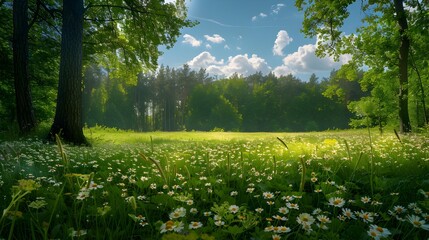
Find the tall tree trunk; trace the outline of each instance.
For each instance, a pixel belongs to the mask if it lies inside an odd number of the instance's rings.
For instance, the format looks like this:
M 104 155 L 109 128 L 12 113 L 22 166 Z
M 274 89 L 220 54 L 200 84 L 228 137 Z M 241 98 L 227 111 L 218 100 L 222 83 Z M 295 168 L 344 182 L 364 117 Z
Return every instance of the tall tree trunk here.
M 78 145 L 87 144 L 83 131 L 82 108 L 82 49 L 83 27 L 83 12 L 84 14 L 83 0 L 63 0 L 63 8 L 61 54 L 58 91 L 56 110 L 54 121 L 50 133 L 50 138 L 53 139 L 55 134 L 59 134 L 64 140 Z
M 399 27 L 400 38 L 399 61 L 398 65 L 399 69 L 399 81 L 400 85 L 398 97 L 399 99 L 399 108 L 400 130 L 403 133 L 411 131 L 411 125 L 409 116 L 408 105 L 408 60 L 410 45 L 410 40 L 407 34 L 408 26 L 407 19 L 403 4 L 403 0 L 394 0 L 395 9 L 397 20 Z
M 36 121 L 33 108 L 28 75 L 28 33 L 29 29 L 28 22 L 28 4 L 27 0 L 13 0 L 13 50 L 14 80 L 16 104 L 16 114 L 19 127 L 21 133 L 26 133 L 32 130 L 36 125 Z

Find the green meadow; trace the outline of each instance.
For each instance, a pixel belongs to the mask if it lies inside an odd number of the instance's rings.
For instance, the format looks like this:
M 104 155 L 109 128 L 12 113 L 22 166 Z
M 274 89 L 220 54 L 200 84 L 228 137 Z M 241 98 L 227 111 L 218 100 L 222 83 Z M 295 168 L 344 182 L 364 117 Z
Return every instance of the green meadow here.
M 168 132 L 136 133 L 98 127 L 84 130 L 93 147 L 78 147 L 65 144 L 58 138 L 56 144 L 48 144 L 36 138 L 0 142 L 0 209 L 3 209 L 0 221 L 0 239 L 428 239 L 429 232 L 429 139 L 426 133 L 397 135 L 392 131 L 381 134 L 376 130 L 359 130 L 295 133 Z

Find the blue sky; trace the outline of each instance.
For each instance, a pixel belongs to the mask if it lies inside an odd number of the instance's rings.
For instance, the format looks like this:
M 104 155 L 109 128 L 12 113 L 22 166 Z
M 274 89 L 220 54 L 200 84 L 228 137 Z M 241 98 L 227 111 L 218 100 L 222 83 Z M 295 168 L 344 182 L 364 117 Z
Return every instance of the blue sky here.
M 332 69 L 337 69 L 349 60 L 348 56 L 341 57 L 339 62 L 334 62 L 332 58 L 327 57 L 320 60 L 314 55 L 317 38 L 306 38 L 300 31 L 304 13 L 297 11 L 293 0 L 192 0 L 187 3 L 188 9 L 188 18 L 201 22 L 196 27 L 182 29 L 182 34 L 172 49 L 160 48 L 164 53 L 159 59 L 159 64 L 176 68 L 180 67 L 185 63 L 195 70 L 206 68 L 209 74 L 221 77 L 227 77 L 235 73 L 247 76 L 259 71 L 265 74 L 272 72 L 278 76 L 292 74 L 306 81 L 313 72 L 319 77 L 327 77 Z M 354 22 L 349 20 L 347 28 L 353 29 Z M 359 19 L 354 16 L 350 19 Z M 170 2 L 175 0 L 166 0 Z

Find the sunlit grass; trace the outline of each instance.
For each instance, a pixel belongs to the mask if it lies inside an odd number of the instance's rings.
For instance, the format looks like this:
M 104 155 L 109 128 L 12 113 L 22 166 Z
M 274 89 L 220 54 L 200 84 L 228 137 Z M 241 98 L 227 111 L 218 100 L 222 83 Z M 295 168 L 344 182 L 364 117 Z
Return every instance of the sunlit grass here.
M 162 132 L 140 133 L 95 128 L 84 131 L 94 147 L 74 147 L 66 145 L 48 145 L 37 139 L 0 142 L 0 208 L 4 209 L 0 223 L 0 239 L 65 239 L 69 238 L 96 239 L 272 239 L 370 239 L 426 239 L 429 233 L 429 139 L 423 135 L 404 135 L 400 142 L 393 132 L 381 135 L 373 130 L 371 146 L 367 130 L 309 133 L 290 133 Z M 34 183 L 30 190 L 21 184 L 27 182 Z

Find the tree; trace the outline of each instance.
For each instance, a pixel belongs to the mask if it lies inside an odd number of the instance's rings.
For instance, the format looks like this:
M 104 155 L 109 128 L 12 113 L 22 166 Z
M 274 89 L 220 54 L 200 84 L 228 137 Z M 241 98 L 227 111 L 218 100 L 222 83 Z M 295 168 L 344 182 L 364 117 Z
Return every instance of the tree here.
M 82 50 L 83 28 L 83 19 L 84 9 L 83 0 L 63 0 L 62 25 L 61 58 L 60 65 L 58 91 L 57 98 L 57 102 L 54 121 L 51 127 L 49 135 L 52 140 L 57 133 L 66 140 L 79 145 L 87 143 L 83 133 L 82 108 Z
M 161 53 L 158 49 L 159 45 L 172 46 L 180 34 L 180 28 L 194 25 L 194 23 L 186 19 L 186 9 L 183 0 L 178 0 L 175 4 L 165 4 L 164 1 L 154 0 L 140 1 L 136 0 L 124 1 L 116 1 L 98 0 L 88 1 L 88 5 L 84 9 L 83 0 L 74 1 L 64 0 L 63 7 L 63 21 L 61 59 L 56 114 L 50 133 L 51 137 L 58 133 L 67 141 L 77 144 L 87 143 L 82 130 L 82 57 L 83 21 L 85 12 L 85 35 L 87 43 L 85 47 L 86 52 L 93 55 L 86 55 L 85 62 L 93 56 L 108 56 L 107 63 L 117 65 L 120 69 L 116 72 L 120 73 L 133 72 L 135 78 L 134 83 L 137 79 L 137 68 L 141 70 L 142 66 L 146 69 L 154 69 L 157 64 L 157 58 Z M 118 71 L 126 68 L 133 71 Z
M 28 4 L 27 0 L 13 0 L 13 56 L 15 96 L 16 102 L 16 114 L 19 127 L 21 133 L 26 133 L 32 130 L 36 125 L 36 121 L 31 96 L 28 72 L 28 35 L 29 31 L 28 20 Z
M 409 16 L 414 14 L 411 7 L 417 3 L 427 6 L 427 2 L 423 2 L 410 0 L 379 1 L 361 1 L 361 8 L 365 13 L 363 20 L 364 24 L 357 29 L 357 34 L 345 35 L 341 30 L 345 20 L 349 17 L 350 13 L 348 8 L 353 4 L 357 5 L 354 0 L 345 1 L 335 0 L 336 1 L 326 0 L 319 1 L 311 0 L 296 0 L 296 6 L 305 12 L 305 18 L 303 22 L 303 32 L 309 36 L 318 37 L 319 42 L 317 52 L 320 57 L 326 54 L 333 55 L 337 58 L 342 54 L 353 54 L 353 61 L 361 66 L 367 66 L 380 74 L 384 74 L 387 72 L 394 72 L 398 81 L 398 114 L 400 122 L 400 128 L 401 132 L 407 132 L 411 131 L 411 126 L 408 109 L 408 90 L 409 86 L 408 73 L 408 61 L 410 46 Z M 410 7 L 405 10 L 404 5 Z

